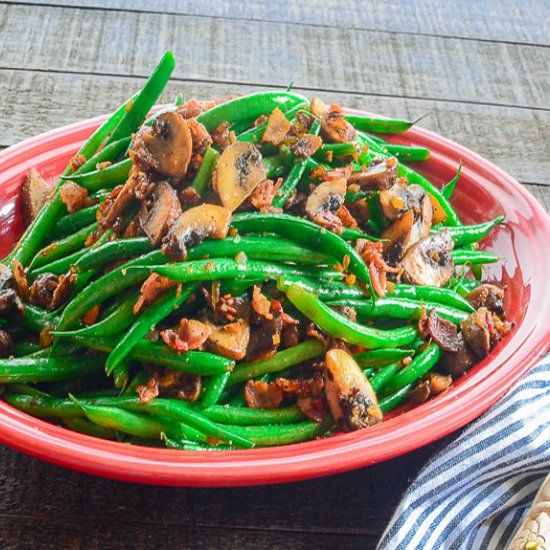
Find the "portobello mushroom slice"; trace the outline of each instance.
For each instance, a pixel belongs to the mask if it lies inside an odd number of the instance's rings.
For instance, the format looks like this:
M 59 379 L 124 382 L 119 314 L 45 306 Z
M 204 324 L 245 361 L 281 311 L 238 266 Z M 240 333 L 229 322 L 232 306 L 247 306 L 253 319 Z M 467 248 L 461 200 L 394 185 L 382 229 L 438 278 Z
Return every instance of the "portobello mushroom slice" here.
M 231 211 L 236 210 L 252 193 L 259 184 L 267 178 L 267 172 L 260 152 L 253 144 L 245 142 L 237 142 L 228 146 L 223 152 L 218 160 L 212 179 L 213 189 L 217 194 L 222 205 Z
M 345 179 L 341 179 L 324 182 L 317 186 L 307 199 L 305 208 L 307 216 L 312 220 L 320 217 L 322 218 L 328 213 L 335 215 L 344 203 L 347 186 Z
M 411 247 L 406 253 L 400 265 L 403 269 L 403 276 L 406 282 L 421 286 L 433 286 L 442 287 L 447 283 L 454 273 L 454 265 L 451 253 L 454 247 L 454 243 L 448 231 L 445 230 L 423 238 Z
M 396 182 L 398 170 L 398 161 L 394 156 L 371 164 L 364 170 L 352 173 L 349 179 L 348 183 L 358 185 L 362 190 L 371 189 L 377 189 L 382 190 L 391 188 Z
M 155 247 L 159 246 L 163 238 L 174 221 L 182 214 L 181 205 L 176 191 L 167 181 L 161 181 L 156 184 L 153 193 L 153 203 L 150 209 L 140 216 L 142 221 L 142 227 L 151 244 Z
M 187 246 L 193 246 L 198 244 L 207 238 L 220 239 L 224 239 L 227 235 L 231 221 L 231 211 L 224 207 L 210 204 L 203 204 L 186 211 L 178 217 L 171 227 L 164 239 L 162 249 L 163 253 L 167 255 L 174 260 L 185 260 L 187 253 Z
M 190 160 L 193 148 L 192 136 L 187 123 L 177 112 L 169 112 L 159 116 L 150 127 L 145 127 L 137 133 L 132 144 L 129 154 L 133 162 L 143 170 L 152 170 L 164 176 L 180 179 L 185 177 Z
M 205 343 L 205 347 L 207 350 L 233 360 L 242 360 L 246 355 L 250 337 L 250 330 L 249 323 L 244 320 L 239 320 L 222 326 L 218 326 L 206 320 L 205 324 L 209 327 L 211 331 L 209 336 Z
M 330 410 L 338 426 L 344 431 L 350 431 L 369 427 L 382 421 L 383 415 L 377 400 L 376 394 L 360 368 L 351 355 L 344 350 L 338 349 L 332 349 L 325 354 L 325 393 Z
M 41 209 L 49 200 L 55 184 L 46 182 L 35 168 L 32 168 L 26 177 L 21 190 L 21 201 L 23 221 L 26 228 L 35 219 Z

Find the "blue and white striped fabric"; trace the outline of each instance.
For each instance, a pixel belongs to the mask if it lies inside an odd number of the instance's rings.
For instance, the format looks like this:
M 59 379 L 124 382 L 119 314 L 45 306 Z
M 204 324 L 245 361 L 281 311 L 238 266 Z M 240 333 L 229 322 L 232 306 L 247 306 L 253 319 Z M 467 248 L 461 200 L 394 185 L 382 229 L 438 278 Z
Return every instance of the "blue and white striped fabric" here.
M 527 513 L 538 490 L 550 469 L 550 364 L 547 357 L 544 362 L 533 369 L 503 398 L 481 417 L 471 424 L 451 443 L 430 459 L 407 490 L 380 541 L 377 550 L 440 549 L 448 550 L 505 549 Z

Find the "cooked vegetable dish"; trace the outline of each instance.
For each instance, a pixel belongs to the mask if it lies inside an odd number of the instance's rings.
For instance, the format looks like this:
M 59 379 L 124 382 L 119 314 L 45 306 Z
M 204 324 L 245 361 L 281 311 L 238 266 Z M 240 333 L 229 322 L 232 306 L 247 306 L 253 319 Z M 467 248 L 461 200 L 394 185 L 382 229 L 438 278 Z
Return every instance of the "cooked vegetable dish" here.
M 481 280 L 482 264 L 498 261 L 496 254 L 479 249 L 478 244 L 503 218 L 464 226 L 450 202 L 461 171 L 441 190 L 407 165 L 430 157 L 427 148 L 390 144 L 380 136 L 408 130 L 413 122 L 348 114 L 338 105 L 286 91 L 271 91 L 213 101 L 175 99 L 174 103 L 150 112 L 172 73 L 175 58 L 167 51 L 142 90 L 109 116 L 75 155 L 54 187 L 33 170 L 23 185 L 21 200 L 26 230 L 10 255 L 0 265 L 0 376 L 4 400 L 15 408 L 89 435 L 129 443 L 192 450 L 228 450 L 295 443 L 377 425 L 392 409 L 394 414 L 437 396 L 487 355 L 511 329 L 504 312 L 504 288 Z

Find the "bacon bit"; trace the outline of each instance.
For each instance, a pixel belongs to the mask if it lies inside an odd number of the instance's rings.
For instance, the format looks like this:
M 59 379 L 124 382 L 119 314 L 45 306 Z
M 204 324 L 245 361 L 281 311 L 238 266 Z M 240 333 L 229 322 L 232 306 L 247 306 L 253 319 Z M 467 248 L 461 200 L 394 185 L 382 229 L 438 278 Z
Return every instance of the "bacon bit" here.
M 244 397 L 249 408 L 257 409 L 272 408 L 279 408 L 283 399 L 283 390 L 273 382 L 269 383 L 262 381 L 256 381 L 250 380 L 245 384 Z
M 229 132 L 229 136 L 230 144 L 234 144 L 235 143 L 237 139 L 236 137 L 236 133 L 232 130 Z
M 326 168 L 322 165 L 317 166 L 317 167 L 310 171 L 309 176 L 312 179 L 320 178 L 322 179 L 324 174 L 328 173 L 327 172 Z
M 214 143 L 220 146 L 221 149 L 225 149 L 227 147 L 231 144 L 229 132 L 230 124 L 227 122 L 221 122 L 211 133 L 211 137 Z
M 302 158 L 306 158 L 311 156 L 315 154 L 320 148 L 322 144 L 322 141 L 320 137 L 310 134 L 305 134 L 297 139 L 291 147 L 292 152 L 297 156 Z
M 16 288 L 17 289 L 17 293 L 22 300 L 27 301 L 29 300 L 29 287 L 28 282 L 26 278 L 25 271 L 22 265 L 17 259 L 12 262 L 12 271 Z
M 237 311 L 236 304 L 236 299 L 229 294 L 225 294 L 227 295 L 221 296 L 216 306 L 216 310 L 222 314 L 228 321 L 232 322 L 236 320 Z
M 86 157 L 80 154 L 71 158 L 69 165 L 70 167 L 70 171 L 73 172 L 77 170 L 79 168 L 87 161 Z
M 73 213 L 83 208 L 88 205 L 88 190 L 85 188 L 72 181 L 66 181 L 60 188 L 59 192 L 62 200 L 66 207 L 69 214 Z
M 60 276 L 58 280 L 58 284 L 53 293 L 51 305 L 51 309 L 54 310 L 58 308 L 64 304 L 69 298 L 77 278 L 76 273 L 67 273 L 67 274 Z
M 459 348 L 458 330 L 455 324 L 447 320 L 440 317 L 433 308 L 426 317 L 424 308 L 419 323 L 419 332 L 424 339 L 430 339 L 437 343 L 439 347 L 445 351 L 452 353 L 457 353 Z
M 407 366 L 408 365 L 412 362 L 412 357 L 410 356 L 406 356 L 402 361 L 403 366 Z
M 350 164 L 346 166 L 341 167 L 328 171 L 323 171 L 320 175 L 321 180 L 326 181 L 331 181 L 338 180 L 343 178 L 347 181 L 353 172 L 353 168 Z
M 287 120 L 285 116 L 279 108 L 275 108 L 269 117 L 266 128 L 262 137 L 262 141 L 277 146 L 281 144 L 292 127 L 291 121 Z
M 202 103 L 194 98 L 193 98 L 183 103 L 177 108 L 176 112 L 181 115 L 185 119 L 190 119 L 196 117 L 202 113 L 205 109 Z
M 188 186 L 181 191 L 180 196 L 180 201 L 185 210 L 197 206 L 202 202 L 202 198 L 195 189 L 194 187 Z
M 329 150 L 325 151 L 325 158 L 327 162 L 332 163 L 334 155 L 334 153 L 332 150 Z
M 319 225 L 328 229 L 338 234 L 342 234 L 342 222 L 340 218 L 329 210 L 325 209 L 315 216 L 312 221 Z
M 283 327 L 281 335 L 281 341 L 284 348 L 292 347 L 300 343 L 300 336 L 301 332 L 299 326 L 292 324 L 283 324 Z
M 272 203 L 277 193 L 283 182 L 283 178 L 278 178 L 275 183 L 271 180 L 267 179 L 261 182 L 254 190 L 249 199 L 252 205 L 261 212 L 272 212 L 281 211 L 281 209 L 273 207 Z
M 427 315 L 425 307 L 421 304 L 421 314 L 418 320 L 417 324 L 419 333 L 421 338 L 425 340 L 428 336 L 427 329 Z
M 99 170 L 103 170 L 107 168 L 112 165 L 112 162 L 110 161 L 106 161 L 99 163 L 96 165 L 96 169 Z
M 265 295 L 261 291 L 260 286 L 254 286 L 253 291 L 252 304 L 253 310 L 259 315 L 269 320 L 273 320 L 273 315 L 274 314 L 270 313 L 271 307 L 271 303 Z
M 366 239 L 357 239 L 356 248 L 363 259 L 368 266 L 373 288 L 378 295 L 382 297 L 386 295 L 386 273 L 400 273 L 400 267 L 393 268 L 386 263 L 383 257 L 383 243 L 370 241 Z
M 331 104 L 326 114 L 324 114 L 321 120 L 321 133 L 324 139 L 330 142 L 337 143 L 345 143 L 354 141 L 356 137 L 356 130 L 345 118 L 343 109 L 338 104 Z
M 299 321 L 283 311 L 282 303 L 279 300 L 273 299 L 271 301 L 271 310 L 280 315 L 284 325 L 288 325 L 297 326 L 299 325 Z
M 312 115 L 317 117 L 321 117 L 327 113 L 327 108 L 325 104 L 321 99 L 316 96 L 313 96 L 310 103 L 310 111 Z
M 136 388 L 136 392 L 138 395 L 141 403 L 146 403 L 159 396 L 159 381 L 158 374 L 155 372 L 148 380 L 145 385 L 140 385 Z
M 346 278 L 345 280 L 347 285 L 349 286 L 353 286 L 356 282 L 356 276 L 353 274 L 349 274 Z
M 87 325 L 91 325 L 95 323 L 97 320 L 99 316 L 100 310 L 100 306 L 101 305 L 97 304 L 87 311 L 85 315 L 81 319 L 83 323 Z
M 256 127 L 262 124 L 268 120 L 268 116 L 266 115 L 261 115 L 253 122 L 253 126 Z
M 309 397 L 297 398 L 297 405 L 301 412 L 308 418 L 317 422 L 321 422 L 324 421 L 327 415 L 328 411 L 326 400 L 322 397 L 315 398 Z
M 340 219 L 345 227 L 349 227 L 354 228 L 358 226 L 357 222 L 347 208 L 343 204 L 336 214 Z
M 153 272 L 146 280 L 143 284 L 140 290 L 140 295 L 136 303 L 133 308 L 133 312 L 136 316 L 142 308 L 149 305 L 155 301 L 164 293 L 171 288 L 175 287 L 178 283 L 157 274 Z
M 211 333 L 210 327 L 199 321 L 193 319 L 181 318 L 177 331 L 169 329 L 161 331 L 160 335 L 163 340 L 173 351 L 182 352 L 199 349 L 207 340 Z
M 205 126 L 194 119 L 196 118 L 191 118 L 187 120 L 187 124 L 190 131 L 193 145 L 193 153 L 203 154 L 209 146 L 212 145 L 213 141 Z
M 294 122 L 293 129 L 296 135 L 301 135 L 309 131 L 314 121 L 315 117 L 309 114 L 302 110 L 294 117 Z

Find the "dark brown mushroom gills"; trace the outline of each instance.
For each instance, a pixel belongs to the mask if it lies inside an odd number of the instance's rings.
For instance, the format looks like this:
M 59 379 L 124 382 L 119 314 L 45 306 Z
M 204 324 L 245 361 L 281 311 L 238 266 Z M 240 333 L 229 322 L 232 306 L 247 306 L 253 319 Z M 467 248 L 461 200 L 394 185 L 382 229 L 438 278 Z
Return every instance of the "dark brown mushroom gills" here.
M 324 211 L 329 211 L 335 214 L 344 203 L 346 188 L 347 188 L 345 179 L 342 178 L 337 180 L 324 182 L 317 186 L 309 196 L 306 203 L 306 213 L 310 219 L 313 219 Z

